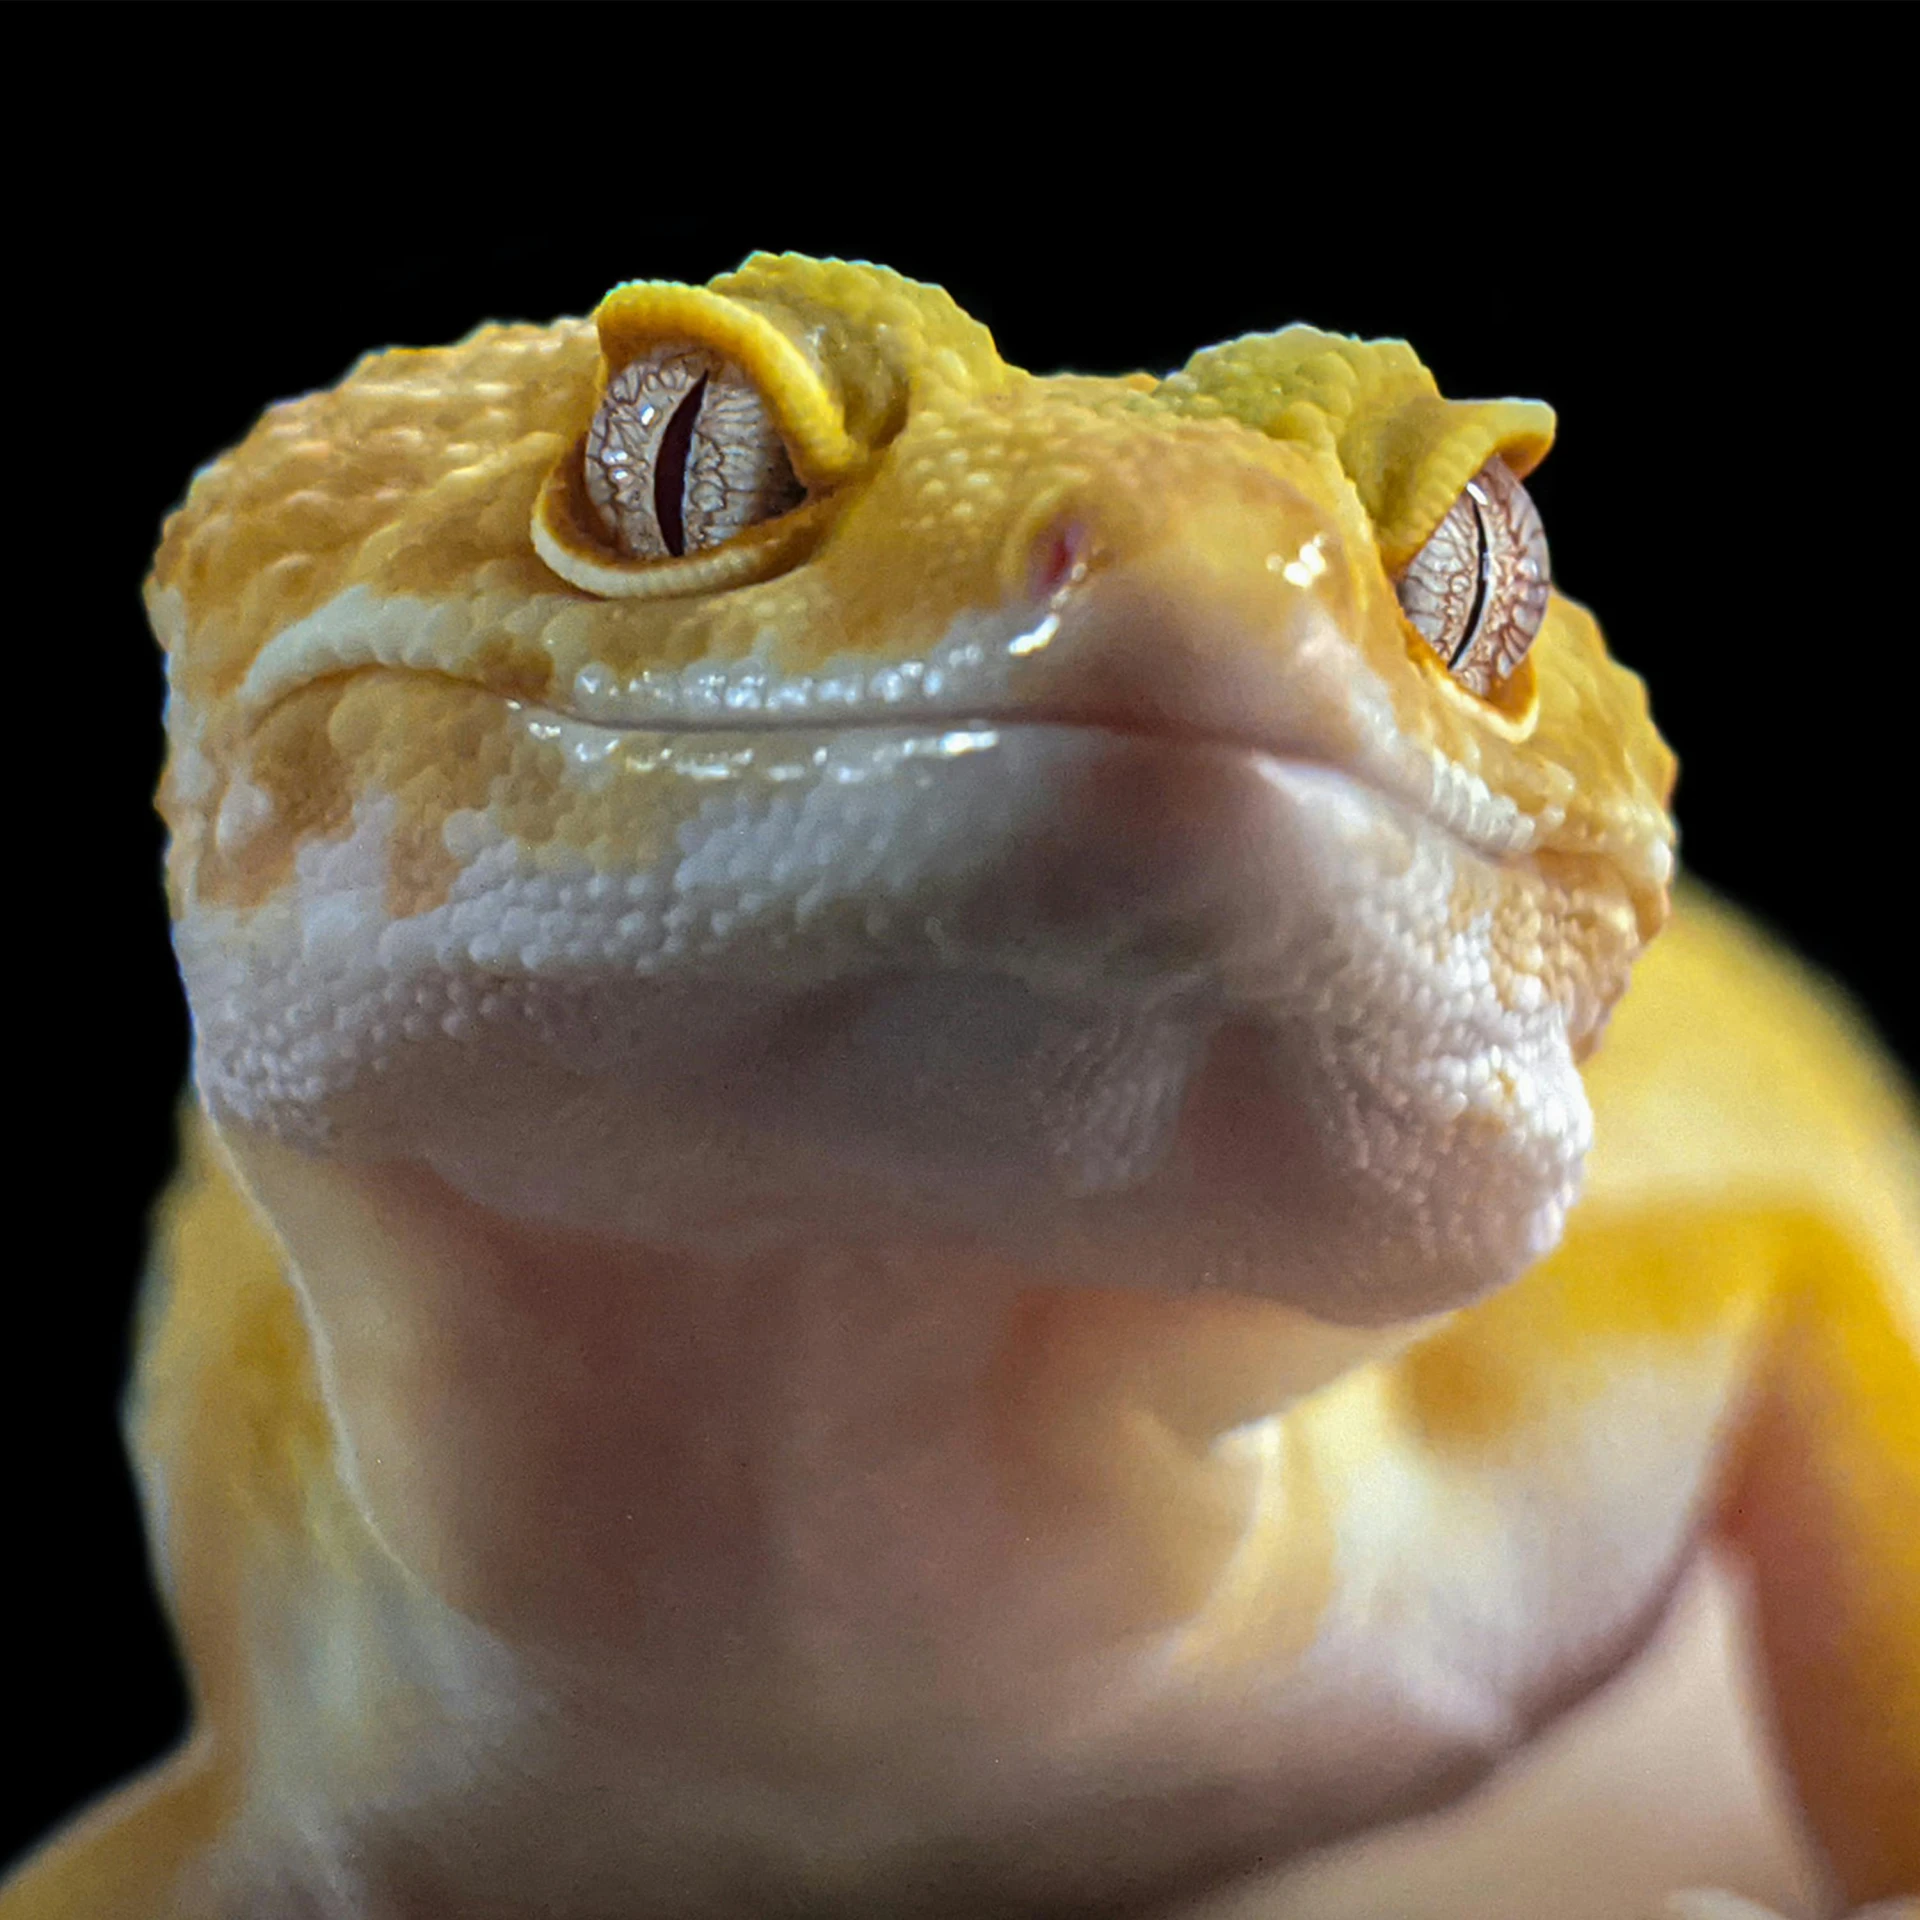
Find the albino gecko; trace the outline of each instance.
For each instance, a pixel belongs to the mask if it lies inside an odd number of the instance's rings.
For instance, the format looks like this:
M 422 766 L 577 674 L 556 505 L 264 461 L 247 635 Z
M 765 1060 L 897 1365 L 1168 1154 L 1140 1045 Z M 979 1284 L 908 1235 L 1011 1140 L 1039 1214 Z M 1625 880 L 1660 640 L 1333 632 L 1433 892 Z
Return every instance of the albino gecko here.
M 1467 1792 L 1638 1653 L 1707 1542 L 1740 1570 L 1783 1777 L 1842 1906 L 1920 1895 L 1920 1139 L 1909 1095 L 1833 1001 L 1718 904 L 1673 884 L 1672 760 L 1590 614 L 1549 587 L 1546 538 L 1522 483 L 1554 434 L 1540 404 L 1446 401 L 1409 347 L 1290 328 L 1208 349 L 1170 378 L 1030 377 L 942 292 L 867 266 L 758 255 L 708 287 L 625 284 L 587 321 L 487 327 L 452 348 L 371 354 L 334 390 L 274 407 L 169 519 L 147 593 L 169 666 L 169 888 L 195 1028 L 198 1108 L 163 1216 L 132 1413 L 156 1559 L 194 1682 L 192 1744 L 41 1850 L 0 1898 L 4 1920 L 465 1920 L 1169 1914 L 1258 1870 L 1276 1916 L 1310 1852 Z

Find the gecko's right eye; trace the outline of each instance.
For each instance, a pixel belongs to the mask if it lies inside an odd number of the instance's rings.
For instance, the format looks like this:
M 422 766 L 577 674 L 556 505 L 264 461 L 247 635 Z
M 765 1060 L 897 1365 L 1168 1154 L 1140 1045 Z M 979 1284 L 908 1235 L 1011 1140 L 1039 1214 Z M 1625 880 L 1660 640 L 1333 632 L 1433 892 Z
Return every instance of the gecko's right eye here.
M 585 440 L 583 470 L 586 492 L 610 541 L 630 559 L 675 558 L 722 545 L 744 530 L 792 510 L 806 498 L 768 406 L 743 370 L 703 346 L 665 342 L 626 365 L 610 380 Z
M 1395 584 L 1402 610 L 1459 683 L 1478 695 L 1489 695 L 1518 668 L 1545 618 L 1551 572 L 1544 530 L 1530 495 L 1497 455 L 1469 482 L 1444 519 Z

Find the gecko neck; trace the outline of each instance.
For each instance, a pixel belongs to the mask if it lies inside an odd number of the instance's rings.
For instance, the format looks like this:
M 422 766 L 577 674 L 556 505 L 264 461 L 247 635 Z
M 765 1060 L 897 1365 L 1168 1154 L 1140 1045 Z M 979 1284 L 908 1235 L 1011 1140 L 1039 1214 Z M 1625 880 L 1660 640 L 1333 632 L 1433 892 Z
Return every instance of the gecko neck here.
M 867 1231 L 726 1258 L 505 1215 L 409 1163 L 326 1160 L 230 1131 L 237 1161 L 280 1230 L 320 1353 L 341 1470 L 353 1498 L 390 1554 L 450 1605 L 533 1654 L 607 1668 L 630 1691 L 739 1685 L 743 1697 L 795 1696 L 919 1712 L 936 1699 L 964 1714 L 1030 1713 L 1034 1682 L 1203 1617 L 1260 1499 L 1259 1472 L 1223 1440 L 1405 1338 L 1405 1330 L 1335 1328 L 1279 1303 L 1065 1286 L 968 1243 Z

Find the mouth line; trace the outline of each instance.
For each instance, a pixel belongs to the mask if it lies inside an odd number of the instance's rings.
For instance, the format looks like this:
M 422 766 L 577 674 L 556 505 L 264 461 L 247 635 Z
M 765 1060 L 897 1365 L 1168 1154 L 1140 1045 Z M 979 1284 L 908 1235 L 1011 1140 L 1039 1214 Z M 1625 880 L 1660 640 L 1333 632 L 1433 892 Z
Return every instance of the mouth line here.
M 926 699 L 880 710 L 865 702 L 840 709 L 770 714 L 763 709 L 640 720 L 597 718 L 452 672 L 369 661 L 345 665 L 284 688 L 251 719 L 256 727 L 291 697 L 328 680 L 397 673 L 411 680 L 433 681 L 492 699 L 536 728 L 612 740 L 708 740 L 890 732 L 950 737 L 993 734 L 1020 729 L 1098 735 L 1175 750 L 1239 753 L 1281 765 L 1333 774 L 1449 839 L 1473 857 L 1505 866 L 1526 853 L 1530 839 L 1476 832 L 1432 806 L 1435 788 L 1421 792 L 1412 769 L 1397 767 L 1385 751 L 1368 756 L 1371 766 L 1329 751 L 1304 737 L 1205 727 L 1171 717 L 1143 716 L 1061 704 L 1035 705 L 957 704 L 942 710 Z
M 538 721 L 619 737 L 784 736 L 888 731 L 937 733 L 1004 730 L 1026 727 L 1101 734 L 1171 746 L 1244 751 L 1299 764 L 1312 764 L 1365 777 L 1302 741 L 1287 742 L 1268 736 L 1063 707 L 975 704 L 890 709 L 852 708 L 839 713 L 812 713 L 778 717 L 747 711 L 710 717 L 614 722 L 479 687 Z
M 1288 742 L 1271 735 L 1210 729 L 1179 722 L 1056 707 L 956 707 L 947 712 L 846 713 L 832 719 L 817 715 L 774 719 L 761 714 L 694 719 L 673 724 L 609 723 L 536 702 L 498 696 L 537 725 L 571 729 L 615 739 L 766 739 L 892 732 L 990 744 L 989 736 L 1016 731 L 1043 731 L 1101 737 L 1174 751 L 1234 754 L 1281 768 L 1325 774 L 1345 781 L 1369 799 L 1444 837 L 1466 856 L 1498 866 L 1509 866 L 1524 856 L 1524 846 L 1503 846 L 1477 836 L 1438 814 L 1403 782 L 1396 782 L 1316 746 L 1302 736 Z
M 1302 738 L 1286 740 L 1271 736 L 1059 706 L 998 706 L 987 704 L 891 711 L 853 710 L 839 714 L 771 717 L 752 713 L 672 721 L 607 722 L 566 709 L 494 693 L 533 722 L 619 738 L 790 738 L 796 736 L 891 732 L 934 735 L 996 734 L 1020 729 L 1096 735 L 1168 748 L 1238 753 L 1343 775 L 1388 801 L 1410 806 L 1410 798 Z
M 1064 704 L 1002 705 L 982 701 L 942 707 L 929 701 L 879 708 L 867 703 L 775 714 L 754 707 L 707 715 L 612 720 L 528 696 L 456 672 L 367 661 L 346 663 L 283 688 L 249 717 L 249 730 L 256 730 L 290 701 L 320 685 L 372 675 L 393 675 L 485 696 L 536 724 L 618 739 L 764 736 L 769 738 L 888 731 L 936 734 L 1032 728 L 1100 734 L 1166 746 L 1242 752 L 1345 774 L 1387 798 L 1421 811 L 1413 795 L 1300 737 L 1211 728 L 1171 718 L 1157 719 Z

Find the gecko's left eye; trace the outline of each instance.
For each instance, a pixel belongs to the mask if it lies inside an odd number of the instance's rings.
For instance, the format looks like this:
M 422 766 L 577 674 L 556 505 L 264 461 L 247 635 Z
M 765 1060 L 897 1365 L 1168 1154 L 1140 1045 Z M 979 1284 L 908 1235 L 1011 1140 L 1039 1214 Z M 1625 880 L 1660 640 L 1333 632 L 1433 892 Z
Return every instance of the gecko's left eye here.
M 775 422 L 758 390 L 740 368 L 702 346 L 665 344 L 632 361 L 611 379 L 585 439 L 585 489 L 609 538 L 623 554 L 636 559 L 674 558 L 722 545 L 753 525 L 786 513 L 806 498 Z
M 1475 694 L 1488 695 L 1518 667 L 1542 624 L 1549 600 L 1549 557 L 1543 527 L 1529 494 L 1497 455 L 1478 472 L 1396 584 L 1402 610 L 1460 683 Z

